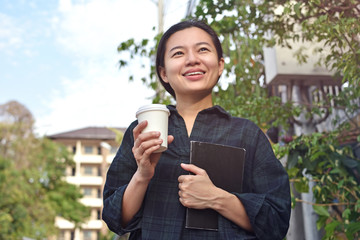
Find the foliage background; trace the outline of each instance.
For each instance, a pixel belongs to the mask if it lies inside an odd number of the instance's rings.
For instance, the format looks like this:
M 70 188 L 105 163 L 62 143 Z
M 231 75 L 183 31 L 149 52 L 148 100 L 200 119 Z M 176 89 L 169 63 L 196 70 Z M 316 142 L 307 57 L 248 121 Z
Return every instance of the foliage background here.
M 273 148 L 278 157 L 287 159 L 286 167 L 292 183 L 298 192 L 309 192 L 309 181 L 314 182 L 314 202 L 306 202 L 293 196 L 293 206 L 300 204 L 311 204 L 319 217 L 317 227 L 324 230 L 323 239 L 358 239 L 360 235 L 360 161 L 358 156 L 360 137 L 360 126 L 355 117 L 359 115 L 360 83 L 360 3 L 356 0 L 303 0 L 299 1 L 281 0 L 263 1 L 241 0 L 199 0 L 193 17 L 206 21 L 216 30 L 223 44 L 226 70 L 214 92 L 214 103 L 222 106 L 233 115 L 250 119 L 260 126 L 264 131 L 271 130 L 276 133 Z M 33 119 L 30 112 L 22 105 L 16 102 L 10 102 L 0 106 L 0 239 L 18 239 L 25 236 L 37 239 L 45 238 L 56 233 L 54 222 L 55 217 L 60 215 L 78 224 L 84 221 L 89 215 L 88 209 L 77 201 L 81 196 L 78 188 L 62 180 L 66 168 L 74 164 L 65 148 L 46 139 L 33 136 Z M 293 48 L 295 57 L 299 63 L 306 63 L 309 58 L 322 55 L 317 64 L 335 72 L 334 76 L 342 80 L 342 90 L 336 95 L 328 95 L 324 101 L 307 105 L 297 102 L 289 101 L 285 102 L 277 96 L 270 95 L 264 68 L 263 48 L 276 45 Z M 153 39 L 129 40 L 119 44 L 118 51 L 130 52 L 130 59 L 140 56 L 152 61 L 160 35 L 156 35 Z M 294 129 L 299 116 L 305 116 L 310 124 L 316 129 L 318 124 L 314 119 L 323 117 L 327 111 L 333 115 L 331 126 L 326 132 L 316 132 L 294 136 Z M 175 101 L 162 89 L 156 78 L 154 66 L 150 66 L 149 75 L 142 78 L 143 83 L 154 89 L 153 101 L 167 104 Z M 296 44 L 306 41 L 321 44 L 308 56 L 302 48 L 296 48 Z M 129 59 L 121 59 L 119 63 L 120 67 L 126 67 Z
M 73 166 L 74 163 L 68 151 L 64 146 L 57 144 L 46 138 L 39 138 L 34 135 L 33 126 L 34 121 L 30 112 L 21 104 L 15 101 L 0 105 L 0 191 L 1 195 L 0 200 L 0 239 L 21 239 L 25 237 L 36 239 L 43 239 L 52 236 L 56 236 L 57 232 L 55 225 L 55 217 L 60 216 L 73 222 L 77 225 L 85 221 L 90 214 L 90 210 L 78 201 L 82 196 L 79 188 L 74 185 L 68 183 L 63 179 L 66 167 Z
M 360 235 L 360 194 L 359 183 L 360 159 L 356 154 L 360 147 L 360 128 L 355 116 L 359 116 L 360 96 L 360 3 L 355 0 L 308 0 L 297 1 L 283 0 L 263 1 L 241 0 L 199 0 L 194 15 L 187 17 L 203 20 L 212 26 L 219 35 L 223 45 L 226 70 L 214 92 L 214 103 L 222 106 L 233 115 L 250 119 L 262 128 L 279 134 L 275 139 L 274 150 L 279 158 L 287 158 L 287 171 L 298 192 L 308 192 L 310 179 L 316 184 L 312 190 L 314 194 L 314 202 L 309 202 L 293 197 L 293 207 L 297 204 L 311 204 L 318 215 L 317 227 L 325 231 L 322 239 L 358 239 Z M 342 79 L 342 90 L 336 95 L 327 95 L 323 101 L 307 104 L 291 101 L 284 102 L 277 96 L 269 96 L 269 87 L 266 83 L 263 48 L 276 45 L 294 49 L 294 56 L 300 64 L 307 62 L 309 58 L 318 57 L 317 64 L 335 72 L 334 79 Z M 125 51 L 130 53 L 130 59 L 137 55 L 153 60 L 160 34 L 152 40 L 144 39 L 138 42 L 131 38 L 117 47 L 119 52 Z M 307 124 L 317 129 L 317 120 L 322 118 L 327 114 L 332 115 L 331 127 L 325 132 L 316 132 L 295 136 L 294 128 L 300 116 L 307 118 Z M 142 82 L 155 90 L 154 101 L 166 104 L 175 102 L 164 91 L 156 79 L 154 66 L 152 64 L 149 75 L 142 78 Z M 304 48 L 296 48 L 297 44 L 305 42 L 318 43 L 321 47 L 316 47 L 311 56 L 307 55 Z M 119 61 L 120 69 L 128 64 L 128 59 Z M 221 84 L 225 77 L 227 84 Z

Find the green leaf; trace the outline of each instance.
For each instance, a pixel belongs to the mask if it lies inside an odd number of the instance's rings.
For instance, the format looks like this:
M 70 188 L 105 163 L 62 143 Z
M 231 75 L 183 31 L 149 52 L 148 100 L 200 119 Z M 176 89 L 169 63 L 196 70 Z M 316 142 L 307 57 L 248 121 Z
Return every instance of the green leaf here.
M 288 168 L 287 172 L 290 178 L 292 178 L 296 177 L 296 176 L 299 172 L 299 168 L 294 167 L 289 169 Z
M 350 157 L 344 157 L 346 158 L 342 158 L 341 160 L 343 164 L 347 167 L 351 168 L 355 168 L 359 166 L 359 162 L 354 159 L 348 158 Z
M 351 214 L 351 210 L 348 208 L 344 210 L 342 214 L 342 217 L 346 219 L 348 219 L 350 214 Z
M 319 230 L 323 228 L 324 225 L 325 227 L 326 223 L 326 222 L 328 218 L 326 217 L 321 217 L 321 215 L 317 221 L 316 226 L 317 224 L 317 229 Z
M 308 183 L 300 182 L 295 182 L 294 184 L 296 191 L 300 192 L 301 193 L 305 193 L 309 192 L 309 187 Z
M 294 7 L 295 14 L 299 17 L 301 16 L 300 8 L 301 4 L 301 2 L 299 2 L 295 4 Z
M 338 221 L 333 221 L 325 225 L 326 235 L 327 236 L 333 236 L 335 231 L 336 227 L 340 225 L 340 222 Z
M 316 213 L 321 216 L 331 217 L 330 216 L 330 215 L 327 208 L 323 206 L 320 206 L 314 205 L 313 208 Z
M 350 223 L 347 227 L 347 231 L 346 234 L 348 238 L 349 239 L 353 239 L 353 238 L 357 232 L 358 235 L 360 232 L 360 222 L 354 222 Z
M 299 152 L 297 151 L 293 151 L 293 153 L 292 151 L 290 155 L 289 153 L 287 164 L 287 168 L 289 169 L 293 168 L 297 164 L 299 156 Z

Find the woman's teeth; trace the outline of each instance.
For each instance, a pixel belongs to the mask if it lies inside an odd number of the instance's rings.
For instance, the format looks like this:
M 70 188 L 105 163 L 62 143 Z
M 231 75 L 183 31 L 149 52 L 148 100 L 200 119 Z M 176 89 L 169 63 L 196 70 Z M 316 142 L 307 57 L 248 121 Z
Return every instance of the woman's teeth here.
M 204 74 L 204 72 L 193 72 L 185 74 L 185 76 L 198 75 Z

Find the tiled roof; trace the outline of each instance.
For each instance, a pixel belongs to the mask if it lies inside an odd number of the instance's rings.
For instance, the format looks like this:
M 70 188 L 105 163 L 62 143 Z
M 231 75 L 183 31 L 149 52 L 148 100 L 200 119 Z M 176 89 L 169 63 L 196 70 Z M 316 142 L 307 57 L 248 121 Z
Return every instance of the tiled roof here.
M 112 128 L 102 127 L 85 127 L 87 128 L 83 128 L 75 130 L 65 132 L 51 135 L 47 136 L 48 138 L 53 139 L 93 139 L 110 140 L 115 139 L 116 135 L 114 131 L 111 130 Z M 114 129 L 119 130 L 124 133 L 126 129 L 127 128 L 113 128 Z

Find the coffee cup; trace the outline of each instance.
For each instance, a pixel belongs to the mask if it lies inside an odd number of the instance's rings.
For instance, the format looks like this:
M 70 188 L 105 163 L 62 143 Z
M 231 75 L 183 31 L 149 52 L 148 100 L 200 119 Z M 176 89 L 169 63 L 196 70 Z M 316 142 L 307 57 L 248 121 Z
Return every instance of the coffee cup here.
M 147 105 L 140 107 L 136 113 L 136 117 L 137 117 L 139 123 L 145 120 L 147 120 L 148 124 L 142 132 L 144 133 L 152 131 L 156 131 L 160 132 L 160 137 L 163 141 L 159 149 L 153 152 L 156 152 L 154 153 L 162 152 L 166 150 L 167 150 L 168 143 L 167 145 L 168 129 L 168 118 L 170 114 L 170 112 L 165 105 L 159 104 L 149 104 L 151 105 Z

